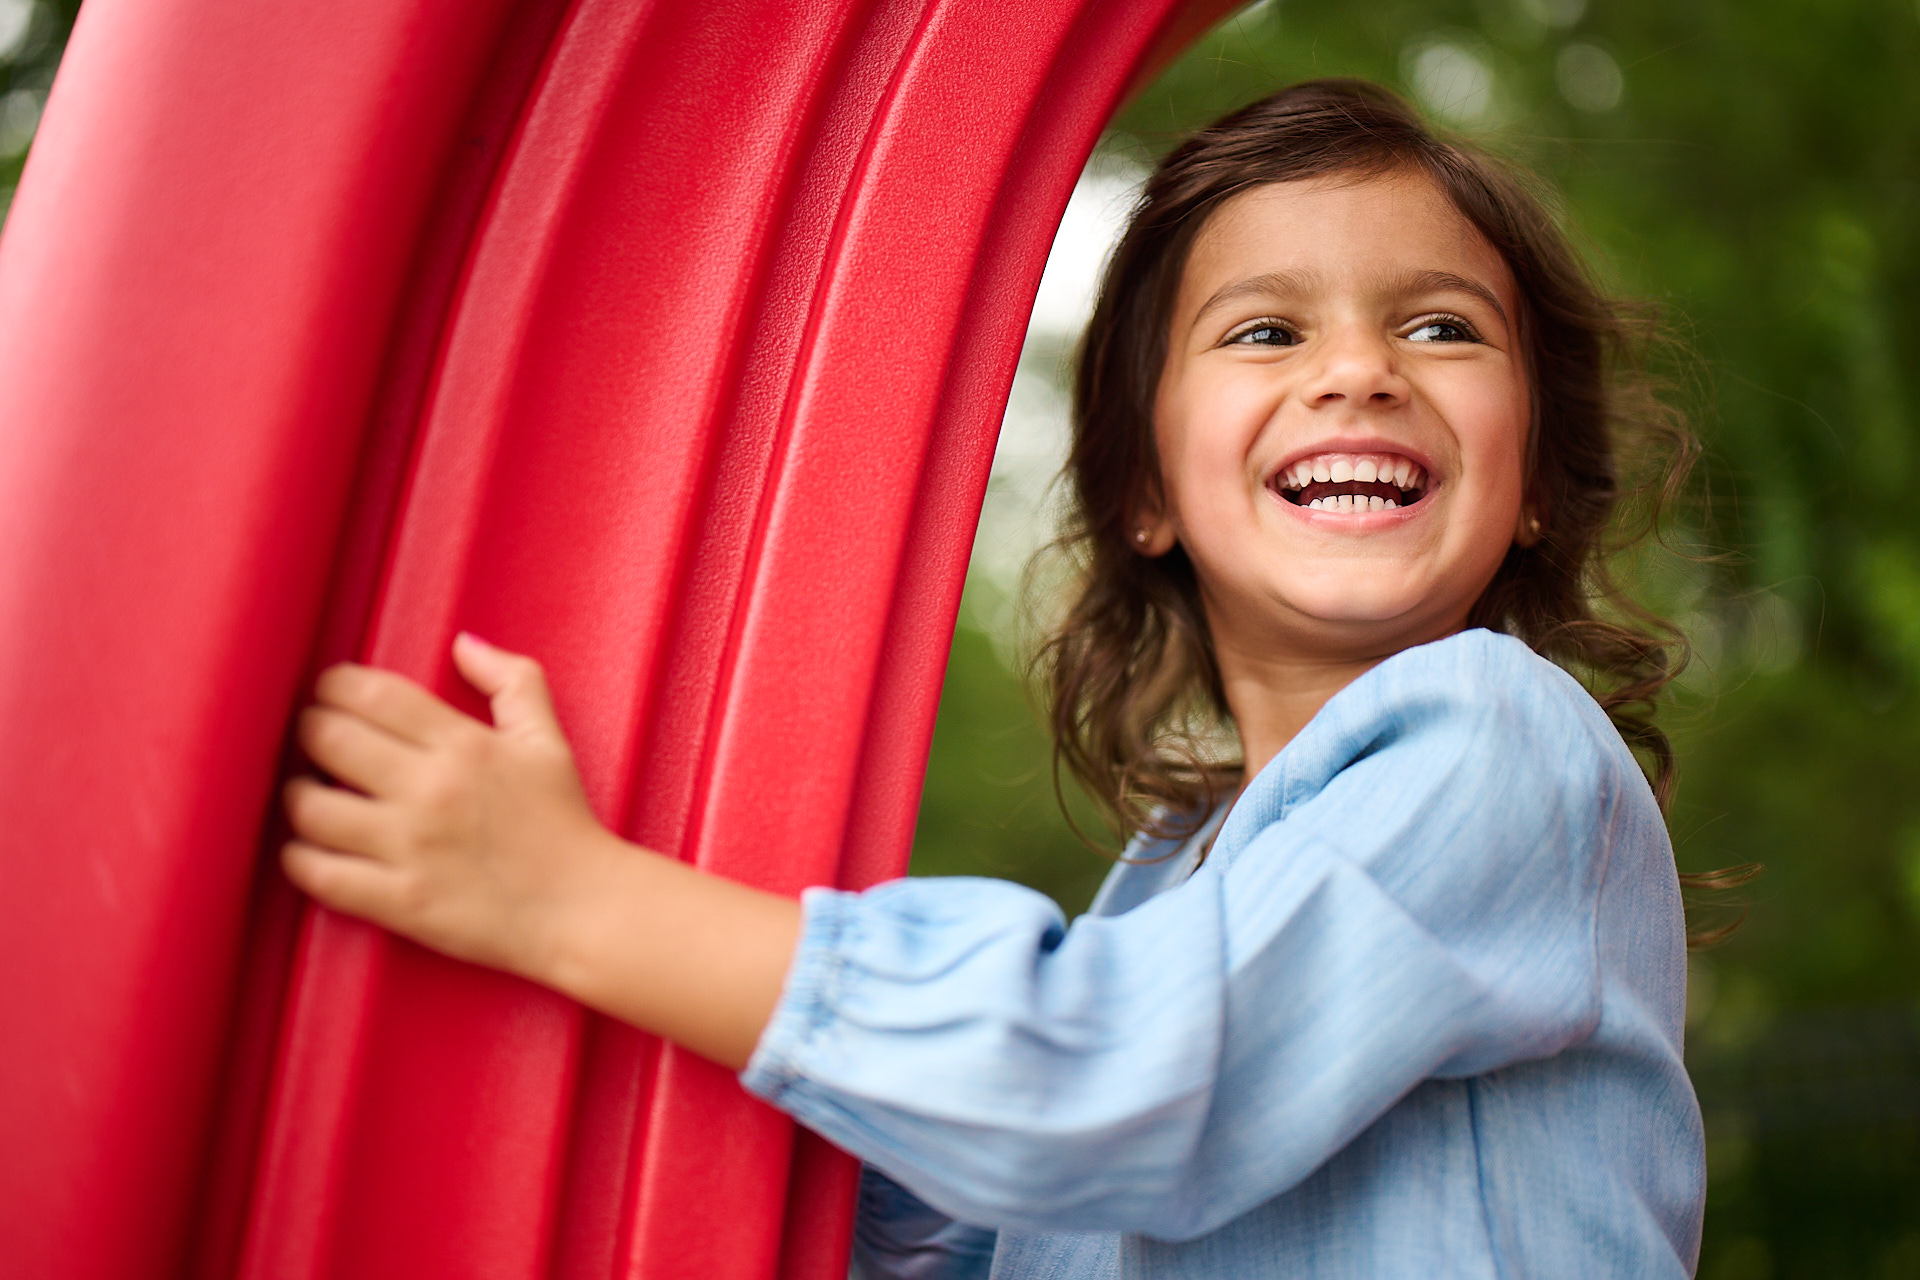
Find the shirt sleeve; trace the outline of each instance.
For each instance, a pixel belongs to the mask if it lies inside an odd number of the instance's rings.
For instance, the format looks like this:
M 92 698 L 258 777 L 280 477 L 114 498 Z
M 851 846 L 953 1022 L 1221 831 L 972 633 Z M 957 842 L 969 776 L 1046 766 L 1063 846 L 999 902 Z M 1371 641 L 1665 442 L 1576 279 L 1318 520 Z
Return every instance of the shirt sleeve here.
M 1033 1231 L 1126 1231 L 1179 1240 L 1208 1232 L 1302 1180 L 1425 1078 L 1469 1075 L 1556 1052 L 1592 1032 L 1600 1006 L 1594 918 L 1623 747 L 1562 687 L 1494 651 L 1377 669 L 1342 693 L 1242 796 L 1207 861 L 1189 880 L 1116 917 L 1081 917 L 1070 930 L 1048 898 L 1009 883 L 978 879 L 896 881 L 859 894 L 814 888 L 803 897 L 804 926 L 782 997 L 742 1083 L 959 1220 Z

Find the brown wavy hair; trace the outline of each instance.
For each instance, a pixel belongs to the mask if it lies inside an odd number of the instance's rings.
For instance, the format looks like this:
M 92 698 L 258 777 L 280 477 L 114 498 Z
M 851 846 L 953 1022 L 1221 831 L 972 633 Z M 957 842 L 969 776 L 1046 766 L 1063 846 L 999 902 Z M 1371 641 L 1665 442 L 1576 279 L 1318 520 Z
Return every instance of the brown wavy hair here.
M 1472 611 L 1469 624 L 1507 632 L 1581 677 L 1644 766 L 1664 812 L 1676 779 L 1671 743 L 1653 719 L 1657 698 L 1687 660 L 1681 632 L 1628 597 L 1608 567 L 1615 554 L 1657 532 L 1660 509 L 1681 495 L 1699 445 L 1648 365 L 1663 336 L 1649 312 L 1603 295 L 1528 180 L 1487 153 L 1434 134 L 1403 99 L 1369 82 L 1329 79 L 1298 84 L 1241 109 L 1193 135 L 1168 155 L 1147 182 L 1109 265 L 1077 362 L 1068 481 L 1069 518 L 1055 549 L 1065 553 L 1077 576 L 1064 614 L 1035 654 L 1034 669 L 1052 722 L 1056 790 L 1064 764 L 1119 833 L 1182 834 L 1238 781 L 1243 766 L 1225 751 L 1232 724 L 1192 564 L 1181 547 L 1157 558 L 1137 554 L 1128 538 L 1130 516 L 1160 495 L 1152 411 L 1166 355 L 1173 303 L 1191 246 L 1211 215 L 1237 194 L 1261 185 L 1341 174 L 1363 178 L 1410 171 L 1427 176 L 1504 259 L 1517 282 L 1533 410 L 1524 499 L 1543 525 L 1534 546 L 1512 546 Z M 1702 886 L 1727 887 L 1726 872 Z

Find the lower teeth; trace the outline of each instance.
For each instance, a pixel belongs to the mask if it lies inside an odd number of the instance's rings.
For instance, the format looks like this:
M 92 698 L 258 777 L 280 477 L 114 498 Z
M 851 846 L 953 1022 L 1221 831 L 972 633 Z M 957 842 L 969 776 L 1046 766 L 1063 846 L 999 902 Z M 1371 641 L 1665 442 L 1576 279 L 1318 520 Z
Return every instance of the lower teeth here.
M 1344 513 L 1355 513 L 1397 509 L 1401 505 L 1393 499 L 1383 499 L 1377 496 L 1340 495 L 1312 500 L 1305 505 L 1310 509 Z

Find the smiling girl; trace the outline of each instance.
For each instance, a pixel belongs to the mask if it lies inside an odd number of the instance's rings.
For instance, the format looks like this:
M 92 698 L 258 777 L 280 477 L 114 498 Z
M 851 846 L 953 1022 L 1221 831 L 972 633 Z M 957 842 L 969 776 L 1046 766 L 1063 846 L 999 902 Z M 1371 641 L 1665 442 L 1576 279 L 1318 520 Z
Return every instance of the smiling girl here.
M 287 873 L 313 897 L 453 955 L 520 973 L 742 1071 L 741 1083 L 868 1162 L 857 1257 L 874 1274 L 927 1277 L 1661 1277 L 1693 1270 L 1705 1176 L 1699 1113 L 1680 1058 L 1685 944 L 1680 893 L 1659 804 L 1628 743 L 1643 750 L 1664 793 L 1671 755 L 1647 715 L 1673 660 L 1658 634 L 1595 614 L 1613 596 L 1598 549 L 1622 495 L 1615 454 L 1632 439 L 1686 443 L 1629 375 L 1626 323 L 1592 286 L 1539 202 L 1485 157 L 1431 136 L 1400 101 L 1373 86 L 1332 81 L 1296 86 L 1218 122 L 1172 153 L 1150 181 L 1112 264 L 1080 363 L 1071 480 L 1081 583 L 1042 656 L 1060 757 L 1135 839 L 1086 916 L 1069 926 L 1041 895 L 995 880 L 898 881 L 858 894 L 813 888 L 797 903 L 709 876 L 613 836 L 589 810 L 536 664 L 461 635 L 455 663 L 493 702 L 490 728 L 393 674 L 346 664 L 325 671 L 298 728 L 303 747 L 339 784 L 291 782 Z

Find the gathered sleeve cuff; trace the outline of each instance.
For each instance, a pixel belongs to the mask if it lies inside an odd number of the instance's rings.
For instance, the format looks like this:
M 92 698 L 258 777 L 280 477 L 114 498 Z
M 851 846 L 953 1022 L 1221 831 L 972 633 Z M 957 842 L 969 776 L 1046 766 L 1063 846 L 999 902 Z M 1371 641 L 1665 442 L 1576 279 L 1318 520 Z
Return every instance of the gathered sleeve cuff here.
M 777 1007 L 740 1078 L 747 1090 L 777 1105 L 791 1084 L 801 1076 L 801 1066 L 816 1035 L 824 1033 L 833 1016 L 832 988 L 837 981 L 843 961 L 839 946 L 851 908 L 851 895 L 819 887 L 806 889 L 801 896 L 802 928 Z

